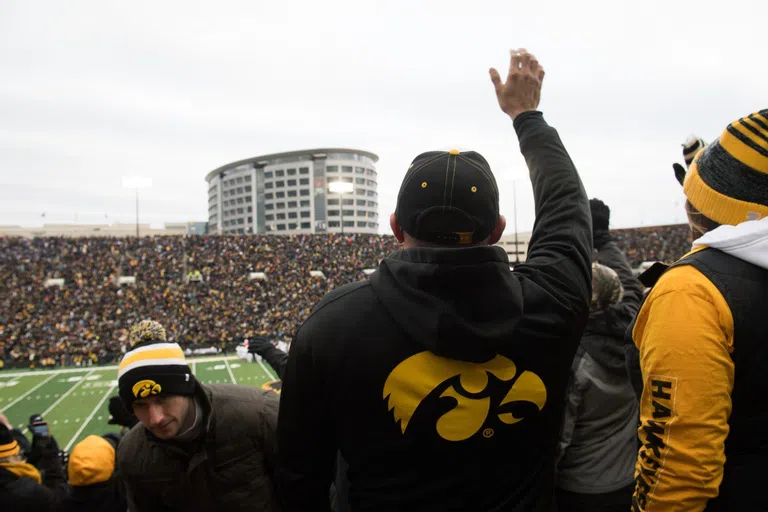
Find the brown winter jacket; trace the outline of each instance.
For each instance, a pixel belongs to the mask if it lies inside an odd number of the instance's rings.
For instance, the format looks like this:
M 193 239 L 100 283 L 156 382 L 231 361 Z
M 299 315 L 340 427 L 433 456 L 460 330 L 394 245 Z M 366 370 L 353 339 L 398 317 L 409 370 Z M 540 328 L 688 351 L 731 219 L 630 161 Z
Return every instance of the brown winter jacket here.
M 141 424 L 136 425 L 121 442 L 118 453 L 118 467 L 126 484 L 130 512 L 158 512 L 172 510 L 199 511 L 279 511 L 272 479 L 275 462 L 276 444 L 275 433 L 278 409 L 278 397 L 270 391 L 234 385 L 205 385 L 198 383 L 196 397 L 203 409 L 205 430 L 200 439 L 187 445 L 157 439 Z

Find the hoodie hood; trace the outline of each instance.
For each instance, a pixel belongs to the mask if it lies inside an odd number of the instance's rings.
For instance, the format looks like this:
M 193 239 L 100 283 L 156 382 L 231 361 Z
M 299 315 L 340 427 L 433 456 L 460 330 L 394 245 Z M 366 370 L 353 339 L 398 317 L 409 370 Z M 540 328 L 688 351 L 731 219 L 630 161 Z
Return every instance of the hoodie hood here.
M 758 220 L 744 222 L 734 226 L 730 225 L 722 225 L 715 229 L 706 233 L 701 237 L 693 242 L 694 249 L 704 246 L 715 248 L 735 257 L 764 269 L 768 269 L 768 217 Z
M 512 272 L 505 252 L 501 247 L 484 246 L 460 249 L 446 248 L 414 248 L 396 252 L 383 260 L 378 269 L 370 278 L 374 292 L 394 321 L 412 340 L 434 354 L 451 359 L 474 362 L 484 362 L 494 357 L 500 345 L 508 342 L 522 315 L 523 298 L 520 284 Z

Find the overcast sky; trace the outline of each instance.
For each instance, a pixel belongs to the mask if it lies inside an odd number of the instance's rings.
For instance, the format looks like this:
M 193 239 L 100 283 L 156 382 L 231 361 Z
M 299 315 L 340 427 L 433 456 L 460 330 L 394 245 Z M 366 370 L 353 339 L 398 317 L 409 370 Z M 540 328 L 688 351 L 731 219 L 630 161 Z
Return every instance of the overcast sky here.
M 455 147 L 477 150 L 488 159 L 501 187 L 501 208 L 513 230 L 513 180 L 517 179 L 518 230 L 529 230 L 533 222 L 533 196 L 511 123 L 499 110 L 486 70 L 493 65 L 506 75 L 509 48 L 524 47 L 536 54 L 547 71 L 540 108 L 557 129 L 579 169 L 590 197 L 600 197 L 612 207 L 614 228 L 684 222 L 683 195 L 673 176 L 672 162 L 683 162 L 680 145 L 690 132 L 712 141 L 731 120 L 768 106 L 767 30 L 768 4 L 765 0 L 695 1 L 406 1 L 240 2 L 3 0 L 0 4 L 0 224 L 134 222 L 133 191 L 121 189 L 123 175 L 152 177 L 153 188 L 142 191 L 142 221 L 154 223 L 207 220 L 206 173 L 222 164 L 261 154 L 323 146 L 353 147 L 378 153 L 380 216 L 393 211 L 400 182 L 412 158 L 422 151 Z

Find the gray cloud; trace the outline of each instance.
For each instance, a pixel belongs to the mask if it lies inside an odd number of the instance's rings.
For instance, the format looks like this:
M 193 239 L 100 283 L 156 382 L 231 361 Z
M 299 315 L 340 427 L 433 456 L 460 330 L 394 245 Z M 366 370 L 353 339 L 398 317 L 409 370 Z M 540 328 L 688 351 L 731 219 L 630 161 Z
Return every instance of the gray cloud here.
M 379 154 L 381 216 L 393 211 L 399 182 L 413 156 L 425 150 L 457 146 L 476 149 L 486 156 L 499 178 L 504 213 L 512 217 L 512 179 L 517 180 L 519 229 L 531 229 L 534 204 L 511 124 L 498 110 L 486 72 L 492 64 L 505 73 L 508 47 L 525 46 L 536 53 L 547 70 L 541 109 L 560 132 L 591 194 L 612 204 L 614 226 L 682 222 L 682 195 L 672 175 L 671 163 L 682 160 L 679 144 L 691 131 L 713 140 L 732 119 L 766 106 L 765 85 L 768 81 L 762 20 L 768 19 L 768 4 L 761 1 L 731 1 L 727 10 L 712 1 L 635 3 L 542 1 L 523 6 L 516 2 L 320 2 L 218 2 L 201 6 L 179 1 L 115 4 L 93 1 L 13 1 L 5 2 L 0 20 L 0 199 L 0 224 L 40 224 L 43 210 L 48 221 L 70 222 L 77 211 L 80 222 L 133 219 L 132 192 L 120 189 L 121 175 L 152 176 L 154 188 L 142 192 L 142 218 L 153 222 L 207 219 L 205 173 L 225 163 L 257 154 L 324 145 L 357 146 Z

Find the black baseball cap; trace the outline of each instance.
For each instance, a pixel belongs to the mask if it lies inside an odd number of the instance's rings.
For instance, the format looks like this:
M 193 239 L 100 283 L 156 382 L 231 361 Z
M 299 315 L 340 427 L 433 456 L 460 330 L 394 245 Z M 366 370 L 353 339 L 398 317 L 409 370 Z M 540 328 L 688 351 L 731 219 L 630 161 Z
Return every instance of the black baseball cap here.
M 422 153 L 414 159 L 408 170 L 400 188 L 395 215 L 401 228 L 415 239 L 440 245 L 455 246 L 469 245 L 482 241 L 490 235 L 496 226 L 499 216 L 499 196 L 497 184 L 489 165 L 481 155 L 473 151 L 463 152 L 453 149 L 447 152 L 437 151 Z

